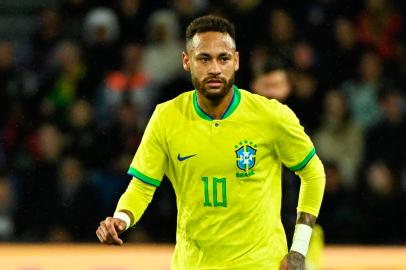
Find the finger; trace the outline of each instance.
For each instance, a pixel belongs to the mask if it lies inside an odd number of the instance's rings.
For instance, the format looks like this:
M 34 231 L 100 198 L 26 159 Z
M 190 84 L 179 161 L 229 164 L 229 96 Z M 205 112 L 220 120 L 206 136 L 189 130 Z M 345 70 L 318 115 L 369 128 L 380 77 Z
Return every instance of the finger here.
M 105 224 L 102 225 L 98 228 L 100 228 L 100 232 L 104 240 L 104 241 L 108 241 L 110 237 L 109 238 L 109 234 L 106 228 Z
M 103 243 L 104 242 L 103 238 L 99 235 L 99 231 L 96 231 L 96 235 L 100 242 Z
M 106 239 L 101 229 L 100 230 L 100 226 L 96 232 L 97 237 L 98 237 L 101 242 L 101 243 L 105 243 Z
M 118 219 L 108 218 L 106 221 L 106 228 L 108 232 L 110 237 L 113 241 L 116 244 L 120 245 L 124 242 L 118 237 L 118 234 L 115 227 L 117 226 L 115 225 L 117 221 L 121 221 Z
M 126 222 L 120 219 L 114 219 L 116 220 L 115 225 L 118 230 L 118 232 L 121 232 L 125 230 L 127 224 L 126 223 Z
M 108 232 L 110 236 L 114 238 L 118 236 L 117 232 L 114 225 L 114 220 L 110 218 L 109 218 L 107 219 L 106 220 L 105 225 Z

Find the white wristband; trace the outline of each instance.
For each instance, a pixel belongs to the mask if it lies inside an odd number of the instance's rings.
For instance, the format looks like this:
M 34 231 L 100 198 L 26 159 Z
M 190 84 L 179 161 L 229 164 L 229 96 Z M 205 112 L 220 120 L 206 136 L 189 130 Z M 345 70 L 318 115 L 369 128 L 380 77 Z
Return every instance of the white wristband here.
M 126 225 L 125 229 L 126 231 L 129 227 L 131 223 L 130 217 L 125 213 L 120 211 L 116 212 L 115 212 L 113 217 L 116 218 L 120 219 L 126 223 Z
M 310 226 L 303 224 L 296 224 L 291 249 L 291 251 L 295 251 L 305 256 L 307 255 L 308 248 L 310 241 L 312 233 L 312 229 Z

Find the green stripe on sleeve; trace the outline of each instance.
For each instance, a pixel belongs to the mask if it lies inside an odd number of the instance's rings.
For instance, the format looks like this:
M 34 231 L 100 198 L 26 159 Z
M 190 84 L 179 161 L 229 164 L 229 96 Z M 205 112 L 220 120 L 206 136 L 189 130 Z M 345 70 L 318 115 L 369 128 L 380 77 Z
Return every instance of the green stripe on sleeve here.
M 143 182 L 154 186 L 157 187 L 160 185 L 161 181 L 151 178 L 145 175 L 134 168 L 132 167 L 131 166 L 127 173 L 132 176 L 142 181 Z
M 292 171 L 297 171 L 303 169 L 316 153 L 316 151 L 314 147 L 307 155 L 304 159 L 303 161 L 298 164 L 294 166 L 289 168 Z

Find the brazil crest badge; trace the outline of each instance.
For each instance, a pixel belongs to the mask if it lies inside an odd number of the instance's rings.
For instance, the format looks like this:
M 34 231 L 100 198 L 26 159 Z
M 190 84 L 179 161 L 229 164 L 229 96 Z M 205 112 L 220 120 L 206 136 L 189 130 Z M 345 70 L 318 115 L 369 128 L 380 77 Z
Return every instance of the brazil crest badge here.
M 254 170 L 251 170 L 254 166 L 256 162 L 256 154 L 257 150 L 255 149 L 256 145 L 252 142 L 244 141 L 235 146 L 236 150 L 235 149 L 237 166 L 240 170 L 244 171 L 244 173 L 240 172 L 235 175 L 238 177 L 246 177 L 250 176 L 254 174 Z

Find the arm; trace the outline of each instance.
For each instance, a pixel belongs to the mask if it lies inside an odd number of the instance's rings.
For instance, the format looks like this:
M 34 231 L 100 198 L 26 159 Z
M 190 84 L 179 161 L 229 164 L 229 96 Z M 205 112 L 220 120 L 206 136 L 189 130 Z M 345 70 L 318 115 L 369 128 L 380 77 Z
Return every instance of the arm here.
M 115 213 L 113 217 L 108 217 L 101 222 L 96 232 L 97 237 L 99 238 L 100 242 L 105 244 L 122 245 L 123 241 L 117 236 L 126 230 L 130 227 L 136 224 L 144 212 L 151 200 L 156 189 L 156 187 L 145 183 L 137 179 L 133 178 L 126 191 L 121 197 L 116 208 Z
M 157 106 L 150 120 L 145 131 L 140 145 L 131 164 L 128 172 L 133 178 L 124 194 L 121 197 L 117 205 L 114 217 L 107 217 L 100 225 L 96 232 L 97 236 L 102 243 L 109 244 L 115 244 L 120 245 L 124 242 L 118 238 L 119 234 L 135 224 L 141 217 L 151 200 L 156 188 L 160 183 L 165 171 L 167 160 L 165 148 L 164 129 L 160 124 L 159 117 L 159 110 Z
M 310 162 L 301 170 L 297 172 L 301 179 L 301 184 L 298 207 L 298 215 L 294 237 L 291 249 L 287 256 L 282 261 L 280 269 L 299 270 L 305 269 L 305 259 L 312 229 L 316 222 L 316 220 L 321 204 L 324 191 L 325 181 L 325 176 L 323 166 L 321 162 L 317 156 L 314 156 Z

